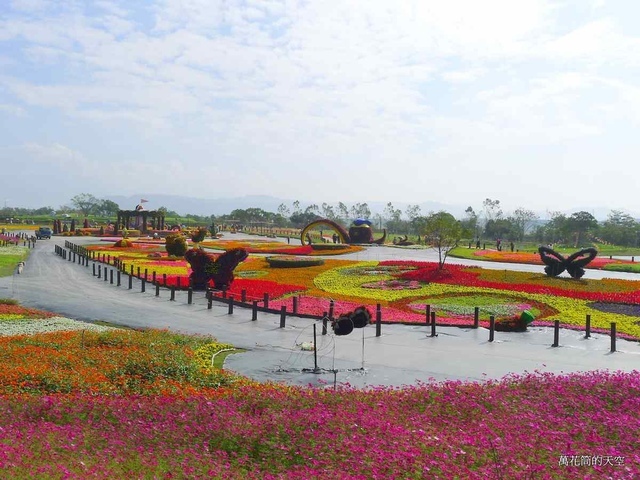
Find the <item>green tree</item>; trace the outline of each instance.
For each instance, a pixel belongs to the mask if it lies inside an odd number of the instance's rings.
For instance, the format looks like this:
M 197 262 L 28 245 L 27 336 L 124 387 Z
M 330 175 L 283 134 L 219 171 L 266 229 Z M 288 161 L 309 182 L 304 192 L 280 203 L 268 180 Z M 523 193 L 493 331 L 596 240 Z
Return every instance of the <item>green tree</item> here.
M 476 213 L 472 207 L 468 206 L 465 211 L 465 218 L 461 221 L 462 233 L 463 236 L 468 238 L 479 237 L 479 231 L 477 231 L 478 223 L 478 217 Z
M 444 268 L 445 261 L 450 251 L 457 246 L 462 234 L 462 229 L 459 221 L 454 218 L 450 213 L 443 211 L 430 214 L 425 221 L 424 232 L 432 248 L 438 252 L 439 261 L 438 262 L 440 271 Z
M 103 216 L 116 216 L 120 208 L 118 204 L 110 200 L 106 199 L 103 199 L 98 201 L 95 208 L 95 214 Z
M 349 217 L 349 210 L 347 206 L 342 202 L 338 202 L 338 208 L 337 206 L 338 214 L 339 218 L 346 224 L 348 223 Z
M 572 214 L 567 220 L 569 228 L 574 235 L 576 248 L 584 242 L 588 237 L 588 236 L 596 230 L 598 226 L 598 222 L 593 215 L 585 211 L 580 211 Z
M 638 242 L 638 235 L 640 231 L 640 224 L 629 215 L 619 210 L 612 210 L 609 214 L 607 220 L 605 220 L 599 230 L 599 236 L 603 241 L 617 245 L 626 246 L 636 246 Z
M 82 213 L 85 217 L 93 213 L 99 202 L 99 200 L 94 196 L 90 194 L 86 193 L 81 193 L 71 198 L 71 202 L 74 207 Z
M 383 212 L 387 229 L 394 232 L 399 233 L 403 230 L 403 223 L 401 220 L 402 211 L 400 209 L 396 209 L 391 202 L 388 202 Z
M 513 226 L 512 230 L 515 240 L 523 240 L 527 232 L 539 217 L 534 211 L 520 207 L 514 211 L 513 215 L 508 218 Z

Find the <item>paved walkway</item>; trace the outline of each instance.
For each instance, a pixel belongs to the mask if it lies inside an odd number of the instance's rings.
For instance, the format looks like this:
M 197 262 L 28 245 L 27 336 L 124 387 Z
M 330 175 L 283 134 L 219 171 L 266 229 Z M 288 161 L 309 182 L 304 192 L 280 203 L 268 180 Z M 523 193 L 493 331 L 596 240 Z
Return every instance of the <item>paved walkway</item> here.
M 257 321 L 251 321 L 251 311 L 238 308 L 229 316 L 227 306 L 214 302 L 213 310 L 208 310 L 203 293 L 195 293 L 193 305 L 187 305 L 186 292 L 177 292 L 175 301 L 170 301 L 166 289 L 156 298 L 153 287 L 141 294 L 140 282 L 134 279 L 132 290 L 128 290 L 126 278 L 119 287 L 92 276 L 92 267 L 84 267 L 55 255 L 54 244 L 64 245 L 63 237 L 38 242 L 29 259 L 22 275 L 0 278 L 0 297 L 13 297 L 25 305 L 49 310 L 71 318 L 89 322 L 101 320 L 139 328 L 164 328 L 194 334 L 208 334 L 248 351 L 228 357 L 225 367 L 259 380 L 272 380 L 305 385 L 349 384 L 356 387 L 398 386 L 445 379 L 476 380 L 498 379 L 508 374 L 538 371 L 564 373 L 600 369 L 632 371 L 640 368 L 640 344 L 617 339 L 618 352 L 610 353 L 610 337 L 596 333 L 586 341 L 580 332 L 561 330 L 559 348 L 552 347 L 553 333 L 552 328 L 530 328 L 528 332 L 518 334 L 495 332 L 495 342 L 488 342 L 488 329 L 438 327 L 438 337 L 430 337 L 430 326 L 382 325 L 382 336 L 376 338 L 374 325 L 345 336 L 321 335 L 321 324 L 311 320 L 287 317 L 285 328 L 279 328 L 279 315 L 259 313 Z M 356 255 L 361 259 L 404 258 L 431 260 L 428 250 L 415 251 L 385 247 L 372 247 Z M 313 324 L 317 329 L 317 354 L 302 349 L 303 344 L 314 340 Z M 96 239 L 72 238 L 72 242 L 92 242 Z M 504 264 L 504 268 L 521 269 L 522 265 Z M 588 270 L 587 277 L 593 279 L 596 271 Z M 484 261 L 483 267 L 492 265 Z M 635 278 L 631 273 L 625 278 Z

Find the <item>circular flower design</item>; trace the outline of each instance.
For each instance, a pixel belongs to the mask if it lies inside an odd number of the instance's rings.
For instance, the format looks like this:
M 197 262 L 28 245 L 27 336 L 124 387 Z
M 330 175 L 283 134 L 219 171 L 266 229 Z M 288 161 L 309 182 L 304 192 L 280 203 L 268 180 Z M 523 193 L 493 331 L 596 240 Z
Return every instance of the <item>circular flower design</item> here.
M 362 288 L 385 290 L 415 290 L 421 288 L 421 284 L 417 281 L 411 280 L 397 280 L 385 280 L 363 284 L 362 283 Z

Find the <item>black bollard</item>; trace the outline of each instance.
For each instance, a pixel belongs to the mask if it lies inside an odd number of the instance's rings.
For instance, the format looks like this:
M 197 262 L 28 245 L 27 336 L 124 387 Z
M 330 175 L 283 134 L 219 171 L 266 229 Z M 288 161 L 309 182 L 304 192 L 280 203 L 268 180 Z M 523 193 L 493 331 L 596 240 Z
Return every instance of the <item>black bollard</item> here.
M 102 266 L 100 265 L 98 265 L 98 269 L 97 278 L 99 279 L 103 278 L 101 276 L 102 270 Z
M 381 319 L 382 317 L 381 308 L 380 304 L 377 304 L 376 309 L 376 337 L 380 337 L 381 335 Z
M 104 270 L 104 282 L 107 282 L 107 269 L 105 265 Z
M 585 338 L 590 338 L 591 334 L 591 315 L 587 313 L 586 317 L 585 334 Z
M 144 277 L 146 281 L 148 278 L 148 270 L 146 267 L 144 270 Z
M 152 276 L 152 283 L 155 284 L 156 284 L 156 273 L 157 272 L 153 271 Z
M 187 300 L 188 298 L 188 303 L 190 306 L 193 302 L 193 291 L 192 287 L 189 287 L 188 289 L 188 293 Z
M 212 309 L 213 293 L 211 290 L 208 290 L 206 296 L 207 294 L 207 298 L 208 302 L 207 305 L 207 309 L 211 310 Z
M 555 320 L 554 323 L 554 342 L 552 345 L 552 347 L 559 347 L 559 320 Z
M 264 308 L 267 309 L 269 304 L 269 296 L 268 292 L 265 292 L 263 296 Z
M 158 297 L 159 297 L 160 293 L 160 285 L 156 283 L 155 286 L 155 296 Z
M 130 275 L 128 277 L 128 289 L 131 290 L 132 288 L 132 281 L 133 277 L 134 276 Z
M 437 337 L 436 328 L 436 314 L 435 312 L 431 312 L 431 337 Z
M 479 326 L 479 307 L 474 307 L 474 328 L 478 328 Z
M 93 264 L 92 275 L 95 276 L 96 276 L 96 266 L 94 262 Z
M 114 283 L 113 280 L 113 269 L 110 269 L 110 284 L 112 285 Z
M 489 342 L 493 342 L 494 341 L 495 323 L 495 318 L 492 314 L 492 316 L 490 316 L 490 325 L 489 338 Z
M 297 314 L 298 310 L 298 296 L 294 296 L 292 302 L 293 300 L 293 304 L 292 308 L 293 314 Z
M 280 316 L 280 328 L 285 328 L 286 316 L 286 306 L 282 305 L 281 307 Z
M 120 270 L 117 270 L 117 285 L 118 287 L 121 286 L 121 274 Z
M 234 304 L 234 298 L 231 294 L 231 296 L 229 296 L 228 305 L 228 314 L 233 314 Z
M 175 286 L 172 286 L 170 291 L 171 291 L 170 301 L 175 301 Z
M 143 277 L 143 279 L 141 279 L 141 293 L 144 293 L 146 290 L 146 281 Z
M 132 265 L 134 264 L 130 265 L 130 276 L 133 276 L 134 274 L 134 265 Z
M 616 352 L 616 324 L 615 322 L 611 322 L 611 347 L 610 351 L 613 352 L 611 353 Z
M 252 321 L 256 321 L 257 319 L 258 302 L 257 300 L 253 300 L 252 303 Z
M 431 305 L 429 304 L 427 304 L 425 308 L 425 311 L 426 325 L 429 325 L 431 320 Z

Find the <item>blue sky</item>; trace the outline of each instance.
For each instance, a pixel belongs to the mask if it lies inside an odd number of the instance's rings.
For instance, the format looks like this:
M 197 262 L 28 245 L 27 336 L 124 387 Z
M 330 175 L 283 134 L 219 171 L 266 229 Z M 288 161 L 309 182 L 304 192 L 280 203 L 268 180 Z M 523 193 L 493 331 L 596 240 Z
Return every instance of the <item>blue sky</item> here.
M 636 211 L 640 138 L 640 39 L 638 2 L 593 0 L 377 1 L 246 1 L 174 0 L 156 1 L 6 0 L 0 3 L 0 189 L 8 206 L 59 206 L 81 191 L 98 196 L 163 193 L 208 198 L 266 195 L 319 203 L 378 201 L 417 203 L 429 201 L 469 205 L 479 210 L 485 198 L 499 199 L 506 211 L 521 207 L 542 211 L 566 210 L 587 205 Z

